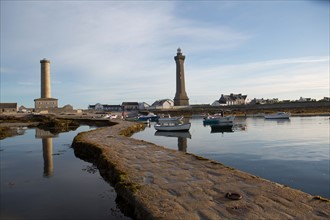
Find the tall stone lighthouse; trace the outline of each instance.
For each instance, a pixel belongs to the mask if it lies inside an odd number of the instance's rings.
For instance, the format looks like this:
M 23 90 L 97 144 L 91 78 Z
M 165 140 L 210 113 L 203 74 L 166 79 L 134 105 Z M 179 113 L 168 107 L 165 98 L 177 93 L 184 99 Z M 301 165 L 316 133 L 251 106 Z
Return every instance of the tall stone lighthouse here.
M 44 59 L 40 61 L 41 65 L 41 98 L 35 99 L 35 109 L 36 111 L 47 110 L 51 111 L 53 109 L 58 107 L 58 99 L 52 98 L 51 99 L 50 70 L 50 61 L 45 58 Z
M 51 98 L 51 94 L 50 79 L 50 61 L 46 59 L 44 59 L 40 61 L 41 65 L 41 98 Z
M 185 87 L 184 68 L 184 63 L 185 57 L 186 56 L 182 55 L 181 50 L 179 47 L 177 50 L 177 54 L 174 58 L 176 63 L 176 92 L 174 100 L 174 106 L 189 106 L 189 99 L 186 93 Z

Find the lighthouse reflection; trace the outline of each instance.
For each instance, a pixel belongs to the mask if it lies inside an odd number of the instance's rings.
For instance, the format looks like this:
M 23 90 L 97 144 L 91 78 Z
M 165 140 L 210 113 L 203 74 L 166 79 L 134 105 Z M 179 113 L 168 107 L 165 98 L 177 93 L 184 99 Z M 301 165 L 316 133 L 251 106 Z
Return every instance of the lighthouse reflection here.
M 53 153 L 52 140 L 54 137 L 58 137 L 58 135 L 55 135 L 48 131 L 43 130 L 36 128 L 36 132 L 35 137 L 39 139 L 42 139 L 43 159 L 44 163 L 43 174 L 44 177 L 48 178 L 53 176 L 53 156 L 52 158 Z
M 191 139 L 191 136 L 190 132 L 168 132 L 156 131 L 154 135 L 156 136 L 173 137 L 177 137 L 178 139 L 178 150 L 183 152 L 187 152 L 187 138 Z

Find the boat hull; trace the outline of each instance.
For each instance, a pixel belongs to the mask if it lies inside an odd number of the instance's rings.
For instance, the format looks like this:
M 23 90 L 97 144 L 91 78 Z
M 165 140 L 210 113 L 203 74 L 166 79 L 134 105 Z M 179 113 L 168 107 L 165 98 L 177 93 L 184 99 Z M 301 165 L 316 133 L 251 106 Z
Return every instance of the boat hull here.
M 235 116 L 227 116 L 225 117 L 211 117 L 204 119 L 203 124 L 206 125 L 211 125 L 215 124 L 225 126 L 233 126 L 234 122 Z
M 157 131 L 189 131 L 191 124 L 192 123 L 186 123 L 184 124 L 155 124 L 154 127 Z
M 159 116 L 140 116 L 139 118 L 138 116 L 138 121 L 145 121 L 143 122 L 149 121 L 154 122 L 158 120 L 159 118 Z

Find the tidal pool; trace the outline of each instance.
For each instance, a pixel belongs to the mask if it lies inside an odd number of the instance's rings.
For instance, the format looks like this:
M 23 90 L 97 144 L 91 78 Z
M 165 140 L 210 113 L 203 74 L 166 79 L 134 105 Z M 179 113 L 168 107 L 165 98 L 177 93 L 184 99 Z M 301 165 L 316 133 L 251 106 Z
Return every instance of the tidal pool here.
M 1 140 L 0 151 L 0 182 L 1 186 L 0 211 L 0 219 L 49 220 L 68 219 L 106 219 L 123 220 L 132 219 L 122 214 L 115 200 L 117 196 L 114 188 L 101 177 L 96 167 L 92 164 L 75 157 L 71 144 L 74 137 L 80 132 L 90 130 L 89 126 L 81 126 L 75 131 L 53 135 L 49 132 L 37 129 L 27 129 L 22 135 Z

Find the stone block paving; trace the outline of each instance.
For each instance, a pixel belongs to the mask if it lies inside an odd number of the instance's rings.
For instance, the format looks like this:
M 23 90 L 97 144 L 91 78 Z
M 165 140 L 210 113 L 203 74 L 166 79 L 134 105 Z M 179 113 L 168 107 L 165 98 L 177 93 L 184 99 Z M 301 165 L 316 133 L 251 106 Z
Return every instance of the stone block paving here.
M 330 219 L 330 202 L 321 200 L 311 195 L 231 168 L 219 163 L 187 153 L 173 150 L 147 142 L 119 135 L 119 131 L 137 126 L 135 123 L 117 120 L 119 124 L 85 133 L 81 137 L 80 142 L 95 146 L 102 150 L 103 160 L 115 167 L 117 173 L 125 173 L 125 182 L 135 186 L 135 190 L 122 188 L 116 192 L 128 200 L 133 207 L 136 217 L 142 219 L 187 219 L 191 220 L 210 219 Z M 239 200 L 232 200 L 226 197 L 226 193 L 237 193 L 243 197 Z

